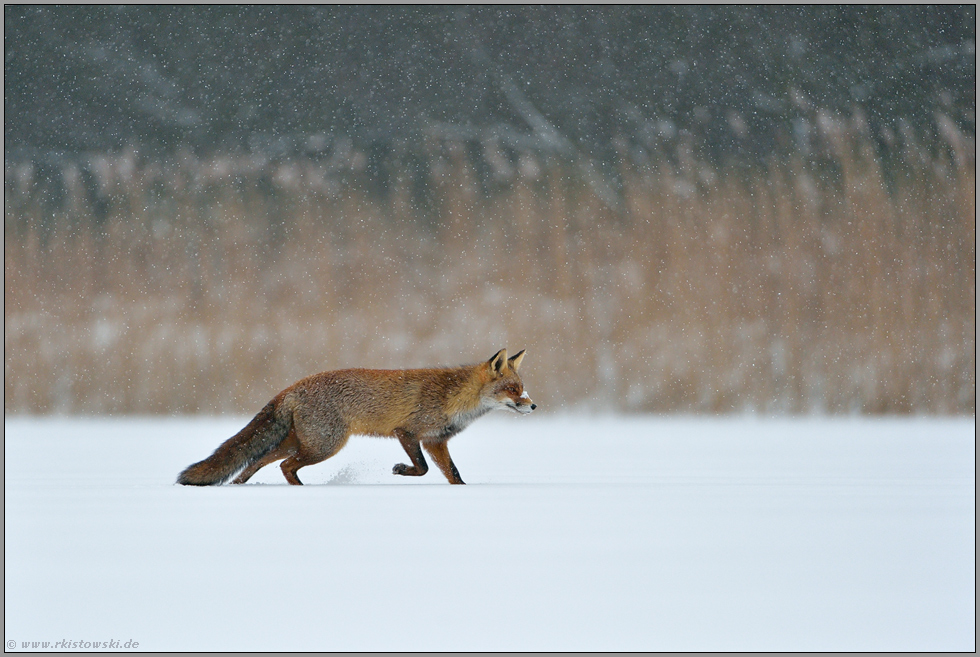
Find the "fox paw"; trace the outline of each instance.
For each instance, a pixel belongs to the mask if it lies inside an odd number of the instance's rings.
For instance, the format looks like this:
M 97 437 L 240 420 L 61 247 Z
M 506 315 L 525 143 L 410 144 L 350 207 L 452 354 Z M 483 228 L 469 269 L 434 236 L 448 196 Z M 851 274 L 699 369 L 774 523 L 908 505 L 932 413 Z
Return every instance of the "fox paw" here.
M 392 470 L 393 474 L 401 475 L 405 475 L 410 467 L 405 464 L 399 463 L 394 466 Z

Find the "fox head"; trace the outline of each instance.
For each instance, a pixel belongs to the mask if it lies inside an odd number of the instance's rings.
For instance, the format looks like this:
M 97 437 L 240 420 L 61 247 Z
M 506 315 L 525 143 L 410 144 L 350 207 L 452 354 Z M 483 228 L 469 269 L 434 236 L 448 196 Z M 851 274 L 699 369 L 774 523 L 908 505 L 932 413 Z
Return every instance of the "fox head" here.
M 502 410 L 509 410 L 522 414 L 528 414 L 537 407 L 524 389 L 522 381 L 518 371 L 525 354 L 524 349 L 512 357 L 508 358 L 506 349 L 501 349 L 484 364 L 487 382 L 484 386 L 482 395 L 492 408 Z

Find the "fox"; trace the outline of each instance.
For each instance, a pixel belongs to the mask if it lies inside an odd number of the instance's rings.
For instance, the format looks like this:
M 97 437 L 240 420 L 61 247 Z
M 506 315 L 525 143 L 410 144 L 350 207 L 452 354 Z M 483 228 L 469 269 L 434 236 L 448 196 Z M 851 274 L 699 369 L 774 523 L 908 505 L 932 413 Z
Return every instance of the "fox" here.
M 221 485 L 233 478 L 232 484 L 244 484 L 261 468 L 281 460 L 280 469 L 290 485 L 301 485 L 298 469 L 324 461 L 339 452 L 353 434 L 397 438 L 411 461 L 411 466 L 400 462 L 392 468 L 393 475 L 424 476 L 428 470 L 423 448 L 451 484 L 465 484 L 446 447 L 448 440 L 493 409 L 527 414 L 538 408 L 524 389 L 519 370 L 526 353 L 523 349 L 510 358 L 503 348 L 486 361 L 464 366 L 394 370 L 348 369 L 321 372 L 297 381 L 270 400 L 243 429 L 220 445 L 208 458 L 187 467 L 178 475 L 177 484 L 198 486 Z

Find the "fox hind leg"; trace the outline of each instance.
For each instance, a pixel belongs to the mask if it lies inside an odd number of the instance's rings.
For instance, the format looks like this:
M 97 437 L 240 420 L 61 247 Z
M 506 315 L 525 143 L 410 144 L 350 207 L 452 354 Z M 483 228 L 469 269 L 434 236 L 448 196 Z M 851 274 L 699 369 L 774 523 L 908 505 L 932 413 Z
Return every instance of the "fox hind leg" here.
M 244 484 L 261 468 L 274 462 L 289 456 L 289 453 L 284 453 L 279 449 L 273 450 L 273 452 L 245 468 L 232 482 L 234 484 Z
M 328 450 L 309 451 L 301 449 L 299 453 L 291 456 L 283 461 L 280 467 L 288 483 L 292 485 L 303 485 L 297 476 L 297 472 L 300 468 L 319 463 L 329 458 L 338 452 L 343 445 L 346 444 L 346 438 L 337 442 L 332 450 Z
M 448 451 L 448 446 L 446 441 L 438 441 L 440 442 L 424 443 L 422 445 L 451 484 L 464 484 L 455 465 L 452 460 Z
M 411 466 L 401 463 L 395 465 L 392 470 L 393 474 L 408 476 L 423 476 L 428 470 L 428 466 L 424 458 L 418 439 L 413 435 L 408 432 L 401 430 L 396 430 L 395 434 L 411 460 L 413 465 Z
M 280 468 L 288 483 L 292 485 L 303 485 L 297 476 L 297 472 L 300 468 L 319 463 L 334 455 L 346 442 L 346 438 L 338 444 L 332 451 L 306 451 L 301 449 L 299 453 L 288 457 L 282 463 Z
M 280 465 L 281 470 L 288 483 L 292 485 L 303 485 L 296 472 L 301 468 L 319 463 L 333 456 L 344 447 L 350 435 L 349 430 L 336 413 L 325 411 L 321 408 L 297 412 L 293 415 L 296 448 Z
M 300 468 L 317 463 L 318 461 L 304 461 L 296 455 L 293 455 L 283 461 L 280 467 L 283 474 L 290 485 L 303 485 L 296 473 Z
M 259 469 L 277 461 L 291 456 L 297 452 L 299 445 L 296 435 L 295 429 L 290 429 L 288 436 L 279 446 L 267 455 L 247 467 L 234 479 L 233 484 L 243 484 L 255 474 Z

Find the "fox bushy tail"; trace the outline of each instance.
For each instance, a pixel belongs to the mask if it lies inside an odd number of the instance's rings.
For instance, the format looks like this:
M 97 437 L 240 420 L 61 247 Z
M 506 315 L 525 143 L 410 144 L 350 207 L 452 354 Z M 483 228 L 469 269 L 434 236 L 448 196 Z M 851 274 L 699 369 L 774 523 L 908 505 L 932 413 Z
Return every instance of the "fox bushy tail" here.
M 268 403 L 242 430 L 219 446 L 210 457 L 191 465 L 181 472 L 177 480 L 178 484 L 202 486 L 222 484 L 238 472 L 268 454 L 282 443 L 287 436 L 292 424 L 291 413 L 277 413 L 277 405 L 275 400 Z

